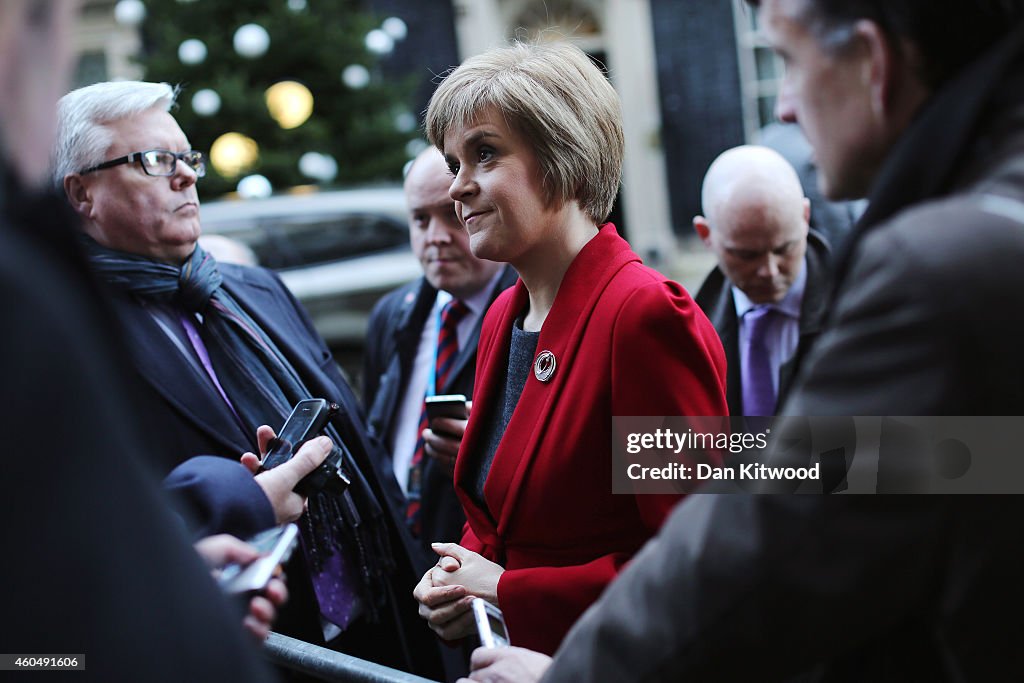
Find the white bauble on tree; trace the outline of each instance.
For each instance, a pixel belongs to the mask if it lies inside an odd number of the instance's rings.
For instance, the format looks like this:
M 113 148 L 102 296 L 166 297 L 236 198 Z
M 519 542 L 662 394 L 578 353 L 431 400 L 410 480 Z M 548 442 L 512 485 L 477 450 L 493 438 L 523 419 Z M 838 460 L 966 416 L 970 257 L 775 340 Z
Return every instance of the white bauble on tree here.
M 379 29 L 374 29 L 368 32 L 364 40 L 365 46 L 370 52 L 379 55 L 384 55 L 390 53 L 394 47 L 394 41 L 391 36 Z
M 257 24 L 246 24 L 237 29 L 233 38 L 233 45 L 236 52 L 240 55 L 247 58 L 257 58 L 266 53 L 270 43 L 270 37 L 266 29 Z
M 146 9 L 144 3 L 140 0 L 121 0 L 114 6 L 114 17 L 117 23 L 128 26 L 136 26 L 142 23 L 146 16 Z
M 190 65 L 196 65 L 201 63 L 206 59 L 208 52 L 207 48 L 204 42 L 198 39 L 186 39 L 179 45 L 178 52 L 179 59 L 183 64 Z
M 430 146 L 425 140 L 418 138 L 411 140 L 406 144 L 405 149 L 406 155 L 411 159 L 416 157 L 421 152 Z
M 330 182 L 337 176 L 338 168 L 337 162 L 332 156 L 315 152 L 307 152 L 301 156 L 298 164 L 300 172 L 306 176 L 322 182 Z
M 255 174 L 244 177 L 240 180 L 237 186 L 237 191 L 240 196 L 246 199 L 252 199 L 269 197 L 272 193 L 272 186 L 269 180 L 263 175 Z
M 406 24 L 401 18 L 395 17 L 389 17 L 382 22 L 382 30 L 395 41 L 402 41 L 407 35 L 408 29 Z
M 416 129 L 418 122 L 417 118 L 412 112 L 405 110 L 397 112 L 394 118 L 395 127 L 399 132 L 408 133 Z
M 221 99 L 217 92 L 211 89 L 201 89 L 194 94 L 191 101 L 192 107 L 197 115 L 207 117 L 215 115 L 219 110 L 221 106 Z
M 346 67 L 342 72 L 342 80 L 346 86 L 352 89 L 361 89 L 367 86 L 370 81 L 370 74 L 368 70 L 365 66 L 358 64 L 353 64 Z

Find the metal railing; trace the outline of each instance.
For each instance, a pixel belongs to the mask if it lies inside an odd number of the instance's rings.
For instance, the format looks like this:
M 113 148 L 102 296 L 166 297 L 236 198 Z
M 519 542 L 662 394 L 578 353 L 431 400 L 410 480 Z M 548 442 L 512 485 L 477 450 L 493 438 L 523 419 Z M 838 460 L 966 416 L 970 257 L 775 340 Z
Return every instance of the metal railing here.
M 435 683 L 437 682 L 328 649 L 297 639 L 271 632 L 264 644 L 264 651 L 268 659 L 276 665 L 303 673 L 325 681 L 337 683 Z

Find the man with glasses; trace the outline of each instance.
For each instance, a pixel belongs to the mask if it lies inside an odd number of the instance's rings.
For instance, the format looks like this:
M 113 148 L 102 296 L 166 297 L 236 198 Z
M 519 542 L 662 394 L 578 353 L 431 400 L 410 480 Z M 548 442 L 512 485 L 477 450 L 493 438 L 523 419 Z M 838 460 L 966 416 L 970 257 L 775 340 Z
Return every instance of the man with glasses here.
M 352 483 L 343 494 L 324 492 L 310 496 L 308 513 L 300 521 L 303 552 L 294 555 L 289 584 L 293 598 L 278 620 L 279 631 L 393 667 L 439 677 L 437 645 L 420 625 L 410 601 L 397 602 L 414 582 L 405 528 L 382 502 L 385 487 L 397 484 L 376 478 L 363 417 L 356 398 L 306 314 L 275 275 L 266 270 L 218 263 L 199 246 L 200 222 L 196 181 L 206 173 L 203 161 L 169 112 L 177 92 L 165 83 L 113 82 L 92 85 L 69 93 L 59 103 L 54 178 L 83 222 L 80 237 L 91 267 L 107 291 L 144 390 L 138 402 L 155 461 L 167 472 L 192 455 L 211 454 L 237 459 L 244 452 L 265 452 L 274 427 L 281 426 L 295 403 L 305 398 L 321 397 L 340 406 L 325 433 L 349 451 L 343 466 Z
M 141 152 L 132 153 L 97 165 L 83 171 L 83 174 L 114 167 L 123 164 L 139 163 L 147 175 L 156 176 L 171 176 L 175 174 L 177 161 L 181 161 L 196 172 L 197 177 L 201 178 L 205 176 L 205 164 L 202 153 L 194 150 L 179 153 L 166 150 L 153 149 Z

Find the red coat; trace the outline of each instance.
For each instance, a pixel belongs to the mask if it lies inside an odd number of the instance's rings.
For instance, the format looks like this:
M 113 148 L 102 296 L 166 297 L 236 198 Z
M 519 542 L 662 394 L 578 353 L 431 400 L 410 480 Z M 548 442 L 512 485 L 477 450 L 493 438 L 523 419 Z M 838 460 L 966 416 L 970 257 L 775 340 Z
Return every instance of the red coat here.
M 461 544 L 506 568 L 497 591 L 513 644 L 552 654 L 571 626 L 644 543 L 654 535 L 679 497 L 672 495 L 612 495 L 612 415 L 726 415 L 726 363 L 719 336 L 683 287 L 644 265 L 609 223 L 584 247 L 568 269 L 539 337 L 537 352 L 552 350 L 558 362 L 554 376 L 545 384 L 531 373 L 497 451 L 483 491 L 497 525 L 466 494 L 475 477 L 466 454 L 485 448 L 485 420 L 493 408 L 507 366 L 512 324 L 528 305 L 528 294 L 521 280 L 493 303 L 485 318 L 479 344 L 475 402 L 455 470 L 456 490 L 469 518 Z

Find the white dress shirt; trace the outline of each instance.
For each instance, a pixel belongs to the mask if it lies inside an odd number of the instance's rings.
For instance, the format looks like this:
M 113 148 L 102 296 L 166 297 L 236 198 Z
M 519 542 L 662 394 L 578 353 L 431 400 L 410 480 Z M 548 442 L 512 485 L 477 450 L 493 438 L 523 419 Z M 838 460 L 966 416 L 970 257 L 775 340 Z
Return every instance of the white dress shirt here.
M 433 306 L 424 325 L 405 391 L 401 399 L 388 441 L 394 473 L 403 493 L 407 493 L 409 470 L 419 435 L 418 429 L 431 366 L 434 362 L 439 328 L 441 310 L 453 297 L 447 292 L 439 290 Z M 487 310 L 491 293 L 504 271 L 500 269 L 487 284 L 475 294 L 463 301 L 469 311 L 457 324 L 457 334 L 460 351 L 464 348 L 477 324 Z

